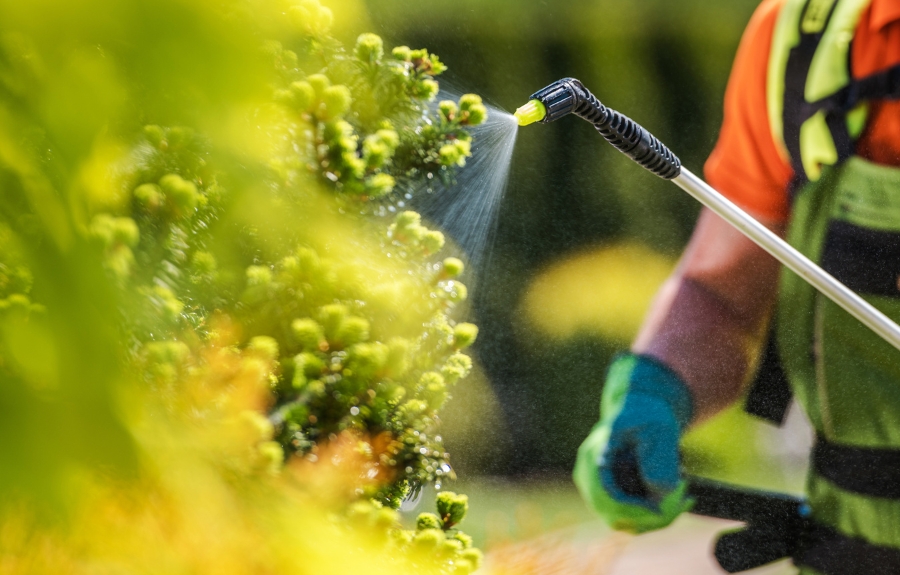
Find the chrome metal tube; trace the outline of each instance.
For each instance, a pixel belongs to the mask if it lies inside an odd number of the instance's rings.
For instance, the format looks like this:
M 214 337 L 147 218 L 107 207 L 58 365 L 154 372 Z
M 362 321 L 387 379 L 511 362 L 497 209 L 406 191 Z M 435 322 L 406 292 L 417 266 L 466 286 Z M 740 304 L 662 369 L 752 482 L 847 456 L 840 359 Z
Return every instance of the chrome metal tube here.
M 740 231 L 767 252 L 865 325 L 900 351 L 900 326 L 833 277 L 824 270 L 694 174 L 682 166 L 680 174 L 671 180 L 676 184 Z

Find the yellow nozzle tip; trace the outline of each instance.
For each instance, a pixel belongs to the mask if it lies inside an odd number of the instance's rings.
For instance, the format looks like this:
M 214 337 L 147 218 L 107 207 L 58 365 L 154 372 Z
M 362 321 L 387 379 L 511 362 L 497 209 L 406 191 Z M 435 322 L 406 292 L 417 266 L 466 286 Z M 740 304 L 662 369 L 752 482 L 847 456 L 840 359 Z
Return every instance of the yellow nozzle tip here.
M 544 105 L 538 100 L 532 100 L 516 110 L 514 115 L 517 119 L 520 126 L 525 126 L 542 120 L 546 115 L 546 110 Z

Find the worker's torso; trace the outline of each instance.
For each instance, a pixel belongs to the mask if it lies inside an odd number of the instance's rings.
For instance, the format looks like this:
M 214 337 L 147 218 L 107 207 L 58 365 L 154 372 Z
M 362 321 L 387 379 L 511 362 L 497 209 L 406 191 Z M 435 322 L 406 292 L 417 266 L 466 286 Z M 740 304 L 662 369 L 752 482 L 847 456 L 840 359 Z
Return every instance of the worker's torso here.
M 806 96 L 813 100 L 834 91 L 835 82 L 842 83 L 841 73 L 853 78 L 863 78 L 900 64 L 900 0 L 814 0 L 808 3 L 812 7 L 808 15 L 802 13 L 807 3 L 802 0 L 783 0 L 778 23 L 774 32 L 767 83 L 769 116 L 774 138 L 779 145 L 783 144 L 781 129 L 776 125 L 785 77 L 784 62 L 787 56 L 787 49 L 796 44 L 798 32 L 789 29 L 800 27 L 812 30 L 830 16 L 833 24 L 821 42 L 830 47 L 821 54 L 810 72 L 816 79 L 806 81 Z M 900 100 L 878 100 L 868 103 L 865 128 L 856 140 L 855 153 L 861 157 L 880 164 L 900 166 Z
M 787 239 L 815 262 L 896 321 L 900 321 L 900 167 L 900 110 L 900 101 L 853 101 L 854 79 L 882 70 L 889 57 L 900 60 L 900 34 L 889 47 L 872 44 L 871 34 L 865 34 L 868 49 L 881 51 L 861 59 L 871 68 L 860 74 L 847 65 L 861 60 L 852 41 L 858 26 L 870 26 L 876 5 L 867 0 L 788 0 L 783 8 L 773 41 L 768 82 L 770 119 L 774 136 L 780 140 L 798 175 Z M 900 449 L 900 353 L 790 271 L 783 272 L 777 322 L 780 353 L 793 389 L 819 435 L 834 444 L 854 447 Z M 900 547 L 900 500 L 869 497 L 850 492 L 813 473 L 808 487 L 815 518 L 847 534 L 878 544 Z M 814 103 L 832 98 L 838 103 L 817 110 Z M 900 2 L 890 2 L 890 9 L 900 15 Z M 805 56 L 801 53 L 812 41 L 815 47 Z M 886 0 L 873 0 L 883 8 Z

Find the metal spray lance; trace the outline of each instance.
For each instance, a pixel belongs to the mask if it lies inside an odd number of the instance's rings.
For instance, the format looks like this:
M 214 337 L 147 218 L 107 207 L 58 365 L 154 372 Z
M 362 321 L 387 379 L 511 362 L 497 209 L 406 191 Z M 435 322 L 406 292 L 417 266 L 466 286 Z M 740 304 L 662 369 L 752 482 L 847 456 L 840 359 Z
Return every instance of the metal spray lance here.
M 569 114 L 574 114 L 588 121 L 617 149 L 651 172 L 676 184 L 729 223 L 799 276 L 896 348 L 900 350 L 900 327 L 890 319 L 782 239 L 681 165 L 679 158 L 647 130 L 626 116 L 605 106 L 576 79 L 564 78 L 533 94 L 528 102 L 514 113 L 522 127 L 536 122 L 549 123 Z M 715 545 L 715 557 L 727 572 L 737 572 L 756 567 L 784 557 L 791 557 L 802 550 L 803 543 L 815 534 L 804 499 L 781 494 L 739 488 L 700 478 L 688 477 L 688 494 L 695 502 L 692 513 L 747 522 L 747 529 L 722 535 Z M 617 483 L 627 492 L 642 497 L 647 494 L 635 463 L 621 465 L 614 471 Z
M 623 114 L 605 106 L 575 78 L 564 78 L 533 94 L 528 103 L 516 110 L 515 114 L 521 126 L 537 122 L 549 123 L 569 114 L 574 114 L 589 122 L 617 149 L 654 174 L 673 182 L 732 225 L 791 270 L 900 351 L 900 326 L 874 307 L 702 180 L 682 166 L 678 157 L 647 130 Z

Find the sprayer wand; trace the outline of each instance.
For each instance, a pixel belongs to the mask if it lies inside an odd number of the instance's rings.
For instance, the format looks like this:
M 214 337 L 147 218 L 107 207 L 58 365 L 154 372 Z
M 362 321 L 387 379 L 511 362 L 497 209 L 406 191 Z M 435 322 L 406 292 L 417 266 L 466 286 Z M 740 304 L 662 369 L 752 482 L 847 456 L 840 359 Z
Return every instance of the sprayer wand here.
M 805 256 L 687 169 L 682 167 L 679 159 L 647 130 L 626 116 L 605 106 L 576 79 L 564 78 L 531 95 L 530 102 L 516 110 L 515 114 L 521 126 L 537 122 L 549 123 L 569 114 L 574 114 L 590 122 L 613 146 L 656 175 L 672 181 L 733 226 L 795 273 L 900 351 L 900 327 L 890 319 Z
M 576 79 L 564 78 L 533 94 L 529 102 L 517 110 L 515 115 L 522 126 L 537 122 L 549 123 L 569 114 L 574 114 L 590 122 L 613 146 L 656 175 L 672 181 L 736 228 L 754 242 L 893 346 L 900 350 L 900 327 L 886 316 L 699 178 L 681 166 L 680 160 L 663 144 L 644 128 L 626 116 L 605 106 Z M 835 532 L 809 521 L 808 508 L 803 499 L 779 494 L 749 490 L 690 476 L 688 480 L 688 495 L 695 500 L 694 513 L 707 516 L 747 522 L 745 529 L 720 536 L 714 553 L 721 566 L 728 572 L 737 572 L 756 567 L 783 557 L 802 557 L 807 550 L 823 542 L 834 543 Z M 634 496 L 643 497 L 647 494 L 635 462 L 618 463 L 614 472 L 621 487 Z

